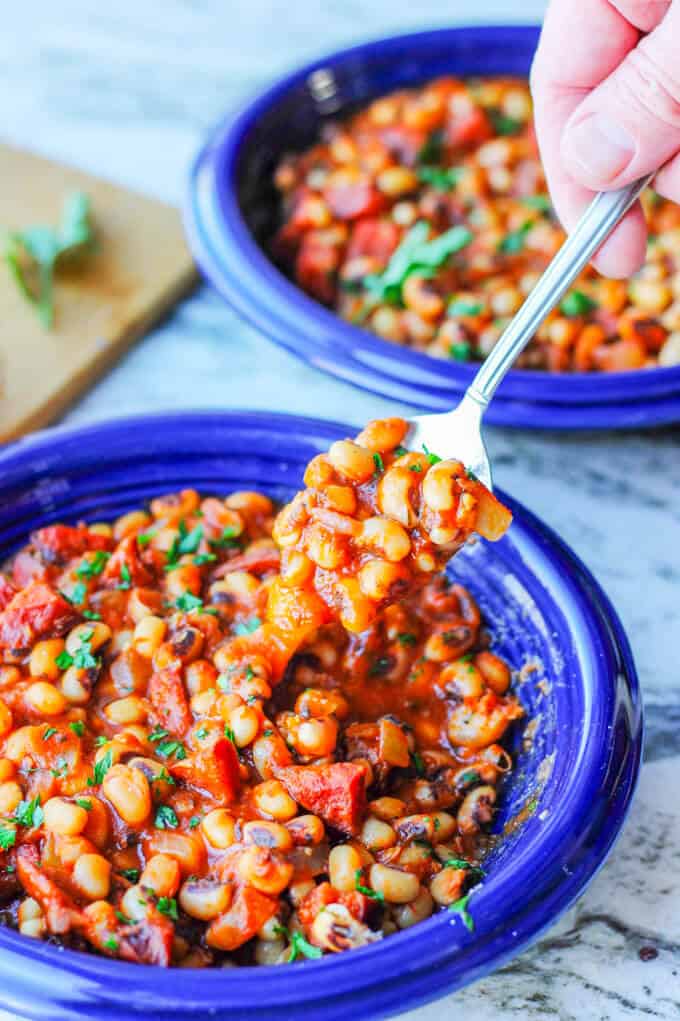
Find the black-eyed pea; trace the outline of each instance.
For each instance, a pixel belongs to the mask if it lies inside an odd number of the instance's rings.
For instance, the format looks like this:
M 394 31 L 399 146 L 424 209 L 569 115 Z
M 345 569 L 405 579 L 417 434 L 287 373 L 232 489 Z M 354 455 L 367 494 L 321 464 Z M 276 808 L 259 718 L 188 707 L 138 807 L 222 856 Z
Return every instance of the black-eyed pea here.
M 387 902 L 401 904 L 409 903 L 417 897 L 420 889 L 420 884 L 416 875 L 383 865 L 375 862 L 370 869 L 370 885 L 375 891 L 381 893 Z
M 110 767 L 103 779 L 102 786 L 103 793 L 116 810 L 119 816 L 130 826 L 140 826 L 149 816 L 151 809 L 151 792 L 147 778 L 141 771 L 122 764 L 118 763 Z
M 512 702 L 506 703 L 500 702 L 492 708 L 487 708 L 480 699 L 477 708 L 464 703 L 454 706 L 450 712 L 447 724 L 449 739 L 453 745 L 474 749 L 482 749 L 488 745 L 499 742 L 511 722 L 522 715 L 522 709 Z
M 121 900 L 121 909 L 123 914 L 128 918 L 132 920 L 141 920 L 146 917 L 148 906 L 148 899 L 141 885 L 137 884 L 130 887 L 126 890 Z
M 333 715 L 342 720 L 349 713 L 349 705 L 346 699 L 337 691 L 307 687 L 297 698 L 295 704 L 295 712 L 299 715 L 305 717 L 321 717 Z M 319 643 L 313 647 L 316 656 Z
M 288 548 L 283 551 L 281 561 L 281 577 L 285 584 L 292 586 L 303 586 L 307 584 L 313 576 L 315 568 L 314 564 L 305 553 Z
M 93 534 L 108 537 L 113 537 L 113 530 L 111 524 L 104 522 L 96 522 L 88 525 L 88 531 Z
M 85 830 L 88 822 L 88 812 L 84 807 L 60 797 L 52 797 L 44 804 L 44 824 L 46 829 L 51 832 L 67 836 L 78 836 Z
M 267 919 L 258 931 L 257 934 L 258 939 L 270 942 L 274 942 L 281 939 L 281 920 L 279 916 L 275 914 Z
M 439 676 L 439 684 L 441 688 L 458 699 L 478 699 L 484 694 L 485 688 L 484 679 L 480 670 L 468 660 L 460 659 L 443 668 Z M 439 643 L 433 642 L 433 648 L 439 650 Z
M 44 716 L 57 716 L 62 714 L 68 706 L 67 700 L 60 690 L 48 681 L 36 681 L 27 688 L 24 695 L 27 705 L 35 712 Z
M 468 870 L 445 867 L 433 877 L 430 883 L 430 893 L 435 902 L 443 906 L 448 906 L 461 898 Z
M 477 833 L 482 827 L 490 822 L 493 816 L 494 807 L 497 797 L 496 789 L 489 785 L 482 785 L 474 788 L 466 795 L 458 811 L 457 822 L 460 832 L 465 835 Z
M 198 833 L 180 833 L 170 830 L 154 830 L 144 842 L 144 851 L 147 856 L 153 854 L 163 854 L 175 859 L 180 867 L 183 877 L 187 877 L 200 874 L 206 867 L 206 852 L 203 840 Z
M 272 514 L 274 508 L 271 500 L 262 494 L 254 491 L 236 491 L 227 496 L 224 502 L 226 506 L 247 516 L 267 516 Z
M 204 837 L 211 846 L 219 850 L 224 850 L 231 846 L 236 840 L 236 826 L 234 818 L 226 809 L 218 808 L 207 813 L 201 822 L 201 829 Z
M 23 791 L 19 784 L 13 780 L 6 780 L 0 784 L 0 816 L 12 816 L 16 809 L 23 799 Z
M 163 495 L 153 499 L 150 504 L 151 515 L 156 518 L 163 518 L 174 523 L 192 514 L 198 509 L 200 502 L 199 494 L 194 489 L 186 489 L 179 492 Z
M 241 600 L 249 600 L 255 595 L 260 587 L 260 580 L 254 575 L 246 570 L 229 572 L 221 581 L 220 586 L 220 591 L 225 592 Z
M 209 688 L 208 690 L 197 693 L 190 700 L 190 707 L 193 715 L 199 717 L 211 715 L 216 708 L 221 697 L 215 688 Z
M 433 898 L 429 891 L 426 887 L 421 886 L 418 895 L 414 900 L 407 904 L 396 905 L 393 909 L 392 913 L 399 929 L 406 929 L 422 921 L 431 916 L 434 908 Z
M 133 635 L 132 645 L 135 650 L 146 659 L 152 659 L 164 639 L 166 630 L 166 621 L 162 618 L 150 614 L 137 622 Z
M 368 816 L 364 822 L 362 828 L 360 835 L 360 839 L 364 845 L 372 851 L 382 850 L 394 846 L 397 841 L 397 836 L 392 826 L 387 822 L 374 816 Z
M 457 487 L 454 480 L 464 474 L 464 467 L 459 461 L 451 460 L 443 460 L 429 467 L 422 483 L 422 493 L 424 501 L 430 509 L 439 512 L 453 510 L 457 502 Z
M 313 522 L 304 529 L 304 543 L 307 556 L 317 566 L 327 570 L 334 570 L 346 561 L 347 555 L 344 545 L 338 542 L 334 534 L 318 522 Z
M 279 894 L 285 889 L 293 875 L 294 867 L 292 863 L 285 861 L 277 851 L 267 848 L 252 845 L 245 848 L 239 858 L 237 866 L 238 873 L 242 881 L 269 896 L 275 896 Z
M 3 699 L 0 699 L 0 738 L 3 738 L 11 732 L 13 725 L 13 716 L 11 710 L 7 704 Z
M 364 519 L 357 541 L 362 545 L 376 552 L 390 562 L 396 563 L 404 559 L 411 551 L 411 541 L 409 535 L 402 525 L 390 518 L 378 516 Z
M 311 459 L 305 470 L 304 477 L 304 483 L 307 488 L 319 488 L 331 483 L 334 477 L 334 470 L 332 465 L 324 454 L 320 454 Z
M 107 897 L 110 889 L 111 863 L 102 855 L 95 853 L 88 853 L 81 856 L 76 860 L 72 876 L 73 883 L 84 897 L 92 901 L 101 900 Z
M 511 675 L 508 665 L 499 657 L 489 651 L 484 650 L 475 656 L 474 663 L 489 688 L 497 694 L 502 695 L 506 693 L 510 685 Z
M 402 418 L 394 417 L 392 418 L 370 420 L 356 438 L 356 443 L 373 451 L 384 453 L 388 452 L 401 444 L 408 430 L 408 423 Z
M 297 804 L 280 781 L 276 779 L 270 779 L 262 782 L 253 789 L 252 796 L 254 804 L 259 812 L 266 817 L 272 818 L 279 822 L 286 822 L 294 818 L 297 813 Z
M 387 470 L 380 480 L 377 492 L 378 506 L 383 514 L 399 522 L 405 527 L 412 527 L 416 522 L 416 515 L 411 503 L 412 490 L 417 486 L 417 475 L 406 467 L 394 466 Z
M 328 859 L 328 867 L 329 881 L 334 888 L 343 893 L 348 893 L 356 890 L 357 880 L 357 873 L 361 873 L 362 865 L 362 860 L 355 847 L 348 844 L 334 846 L 330 851 Z
M 176 859 L 166 854 L 156 854 L 150 857 L 142 873 L 139 881 L 141 886 L 150 888 L 158 897 L 174 897 L 179 887 L 181 879 L 181 873 L 179 865 Z
M 359 633 L 366 630 L 374 618 L 376 613 L 374 601 L 362 593 L 358 580 L 350 577 L 343 577 L 338 580 L 335 586 L 335 593 L 339 603 L 339 614 L 341 623 L 346 630 L 352 633 Z
M 316 886 L 314 880 L 308 879 L 302 879 L 291 883 L 288 890 L 288 894 L 292 903 L 295 907 L 299 906 L 308 894 L 314 890 Z
M 279 936 L 273 940 L 267 940 L 257 939 L 255 942 L 254 957 L 255 961 L 258 965 L 275 965 L 286 959 L 289 954 L 285 940 Z
M 435 833 L 435 826 L 433 816 L 426 814 L 416 814 L 402 817 L 394 821 L 393 825 L 400 839 L 404 843 L 409 843 L 416 840 L 431 841 Z
M 404 303 L 408 309 L 412 310 L 424 319 L 430 321 L 438 320 L 443 314 L 445 307 L 444 301 L 434 288 L 432 282 L 426 277 L 418 273 L 414 273 L 407 277 L 402 289 Z
M 398 564 L 392 563 L 379 559 L 371 559 L 362 565 L 357 574 L 357 579 L 361 592 L 372 601 L 378 602 L 388 598 L 394 586 L 405 579 L 404 569 Z
M 145 530 L 151 523 L 151 517 L 149 513 L 141 509 L 129 512 L 119 517 L 115 522 L 113 528 L 113 536 L 117 542 L 128 536 Z
M 305 815 L 297 816 L 286 823 L 286 827 L 291 835 L 295 846 L 316 846 L 322 843 L 326 838 L 326 834 L 324 824 L 320 818 L 310 813 Z
M 256 769 L 264 780 L 274 777 L 277 769 L 292 763 L 292 756 L 284 741 L 275 731 L 270 734 L 264 734 L 257 738 L 252 746 L 253 761 Z
M 343 477 L 356 482 L 365 482 L 373 476 L 376 467 L 373 456 L 371 451 L 350 440 L 341 440 L 333 443 L 329 449 L 327 457 L 334 469 Z
M 431 860 L 431 849 L 429 844 L 413 842 L 403 847 L 399 856 L 399 865 L 404 868 L 410 870 L 419 875 L 428 867 Z
M 46 935 L 47 931 L 47 926 L 43 911 L 39 903 L 32 898 L 25 898 L 20 904 L 18 909 L 17 918 L 19 930 L 22 935 L 39 939 Z
M 275 849 L 284 853 L 291 850 L 293 846 L 293 839 L 288 829 L 280 823 L 266 820 L 250 820 L 242 825 L 242 836 L 244 844 L 265 848 Z
M 419 181 L 417 175 L 410 168 L 399 166 L 393 166 L 383 170 L 377 175 L 376 182 L 378 189 L 390 198 L 396 198 L 410 193 L 417 189 Z
M 106 716 L 112 723 L 122 726 L 144 723 L 148 714 L 148 707 L 146 701 L 137 695 L 132 695 L 112 701 L 106 706 L 104 711 Z
M 65 649 L 64 639 L 58 638 L 38 641 L 31 651 L 29 662 L 29 672 L 32 677 L 44 677 L 50 680 L 55 680 L 60 676 L 61 670 L 56 662 Z M 0 733 L 2 722 L 0 714 Z
M 318 758 L 329 755 L 335 750 L 338 732 L 338 722 L 332 715 L 318 719 L 302 720 L 295 728 L 291 737 L 291 741 L 300 755 Z
M 320 495 L 324 506 L 343 515 L 353 515 L 356 510 L 356 499 L 354 491 L 350 486 L 344 486 L 331 484 L 326 486 L 321 490 Z
M 70 631 L 65 642 L 66 650 L 72 657 L 85 645 L 94 653 L 111 639 L 112 633 L 111 628 L 101 621 L 81 623 Z
M 209 690 L 215 686 L 217 678 L 217 671 L 213 664 L 207 659 L 199 659 L 187 664 L 185 671 L 185 683 L 190 696 L 192 696 Z
M 136 587 L 131 590 L 128 598 L 127 609 L 127 613 L 132 619 L 135 624 L 150 615 L 158 614 L 162 608 L 162 597 L 160 593 L 153 589 Z
M 243 705 L 231 709 L 228 714 L 228 724 L 233 734 L 235 743 L 239 748 L 243 748 L 251 744 L 255 739 L 260 731 L 261 715 L 253 706 Z
M 433 837 L 437 842 L 447 841 L 456 832 L 457 828 L 455 817 L 446 812 L 440 811 L 432 814 L 434 832 Z
M 198 596 L 201 590 L 202 582 L 202 575 L 199 567 L 193 563 L 183 563 L 165 576 L 165 592 L 169 600 L 173 601 L 188 593 Z
M 219 883 L 210 879 L 189 880 L 183 883 L 178 896 L 179 904 L 183 911 L 191 917 L 204 921 L 210 921 L 226 911 L 231 903 L 232 895 L 232 887 L 227 884 Z
M 369 802 L 369 808 L 373 815 L 379 819 L 385 821 L 390 821 L 405 815 L 406 804 L 403 800 L 393 797 L 385 796 Z

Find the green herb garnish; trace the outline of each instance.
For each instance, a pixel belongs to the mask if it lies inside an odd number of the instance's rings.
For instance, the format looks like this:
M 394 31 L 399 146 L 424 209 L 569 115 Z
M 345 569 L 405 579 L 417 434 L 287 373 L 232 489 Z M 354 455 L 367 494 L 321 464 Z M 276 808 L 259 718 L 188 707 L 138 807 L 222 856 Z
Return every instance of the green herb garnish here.
M 449 192 L 453 190 L 465 174 L 465 168 L 447 168 L 435 166 L 421 166 L 417 172 L 420 181 L 431 186 L 436 190 L 442 192 Z
M 130 570 L 127 564 L 123 562 L 120 569 L 120 580 L 116 587 L 119 590 L 129 590 L 132 586 L 132 580 Z
M 108 749 L 104 754 L 100 760 L 95 763 L 93 773 L 93 777 L 88 779 L 87 786 L 96 786 L 101 785 L 106 774 L 113 764 L 113 754 L 112 749 Z
M 497 109 L 491 108 L 486 111 L 495 132 L 502 136 L 509 136 L 517 134 L 523 127 L 522 122 L 514 118 L 504 114 Z
M 113 937 L 109 937 L 102 942 L 102 946 L 115 954 L 118 950 L 119 946 L 117 940 Z
M 425 765 L 421 755 L 417 752 L 410 753 L 410 757 L 417 775 L 421 777 L 425 775 Z
M 461 917 L 464 924 L 469 931 L 474 931 L 474 921 L 468 909 L 468 902 L 471 894 L 469 893 L 448 906 L 448 910 Z
M 323 953 L 321 949 L 309 943 L 302 933 L 298 932 L 292 932 L 285 926 L 277 925 L 274 929 L 275 933 L 283 935 L 290 942 L 291 950 L 288 960 L 289 963 L 294 961 L 300 957 L 304 957 L 310 959 L 318 959 L 322 957 Z
M 77 805 L 87 811 L 90 811 L 92 807 L 92 800 L 85 798 L 76 798 L 75 800 Z
M 88 620 L 99 621 L 102 619 L 101 614 L 97 612 L 86 609 L 82 611 L 82 616 Z
M 386 302 L 397 304 L 401 303 L 401 290 L 407 278 L 415 272 L 425 276 L 432 276 L 438 268 L 444 264 L 450 256 L 460 251 L 472 241 L 473 235 L 465 226 L 456 225 L 437 237 L 428 240 L 430 225 L 425 221 L 419 221 L 408 231 L 391 257 L 385 269 L 379 274 L 369 274 L 364 279 L 365 288 L 375 303 Z
M 237 536 L 237 530 L 235 526 L 226 526 L 223 530 L 222 534 L 219 539 L 208 541 L 211 547 L 220 549 L 239 548 L 241 544 Z
M 408 632 L 397 633 L 397 639 L 402 646 L 413 646 L 417 643 L 417 638 L 415 634 Z
M 23 801 L 16 807 L 14 818 L 17 824 L 26 827 L 39 827 L 43 821 L 44 815 L 43 810 L 40 805 L 40 797 L 38 795 L 30 801 Z
M 0 849 L 5 851 L 8 850 L 16 844 L 16 831 L 13 827 L 1 824 L 0 825 Z
M 99 550 L 93 553 L 90 559 L 84 559 L 76 569 L 75 572 L 78 577 L 85 578 L 93 578 L 99 575 L 103 570 L 111 555 L 110 553 Z
M 156 907 L 159 912 L 175 921 L 178 921 L 178 911 L 176 899 L 169 897 L 159 897 L 156 903 Z
M 498 246 L 498 251 L 505 254 L 515 254 L 521 251 L 525 245 L 526 236 L 534 224 L 530 221 L 526 221 L 520 228 L 507 234 L 500 242 Z
M 253 617 L 248 620 L 237 623 L 234 627 L 234 633 L 241 636 L 251 634 L 257 630 L 262 624 L 261 620 L 257 617 Z
M 90 205 L 88 197 L 81 192 L 74 192 L 64 201 L 59 228 L 38 225 L 10 233 L 7 238 L 4 251 L 4 257 L 10 271 L 24 298 L 33 305 L 44 327 L 50 330 L 54 321 L 54 305 L 53 288 L 55 271 L 62 262 L 85 250 L 93 241 L 93 232 L 89 217 Z
M 384 903 L 385 897 L 380 891 L 376 891 L 369 887 L 362 885 L 362 869 L 357 869 L 355 873 L 355 889 L 360 893 L 371 899 Z
M 175 601 L 175 606 L 180 610 L 184 612 L 190 612 L 195 610 L 199 610 L 203 608 L 203 600 L 200 598 L 187 591 L 181 594 Z
M 160 805 L 156 812 L 154 822 L 155 827 L 159 829 L 173 829 L 179 827 L 179 820 L 174 810 L 169 805 Z
M 460 297 L 452 299 L 448 306 L 447 311 L 449 315 L 456 316 L 476 316 L 483 312 L 484 308 L 483 304 L 468 298 Z
M 459 341 L 451 344 L 448 349 L 449 356 L 458 362 L 465 362 L 469 361 L 472 349 L 470 343 L 467 341 Z
M 120 875 L 129 880 L 131 883 L 136 884 L 140 877 L 140 871 L 138 868 L 120 869 Z
M 379 452 L 374 452 L 372 456 L 375 467 L 374 472 L 374 477 L 378 477 L 385 469 L 384 463 L 382 457 Z
M 187 756 L 185 748 L 182 742 L 178 740 L 164 741 L 157 745 L 156 751 L 158 755 L 164 758 L 168 758 L 172 755 L 178 761 L 184 760 Z
M 427 448 L 426 444 L 422 443 L 423 451 L 427 457 L 430 465 L 434 465 L 442 461 L 442 458 L 437 455 L 433 453 Z
M 49 740 L 50 737 L 57 733 L 57 728 L 53 727 L 47 727 L 45 731 L 43 732 L 42 736 L 42 740 L 45 741 Z
M 569 317 L 575 317 L 587 315 L 597 307 L 597 303 L 583 292 L 576 290 L 572 290 L 562 301 L 560 307 L 562 312 Z
M 551 201 L 547 195 L 539 194 L 529 196 L 524 196 L 521 200 L 522 203 L 529 208 L 542 213 L 550 213 L 552 209 Z

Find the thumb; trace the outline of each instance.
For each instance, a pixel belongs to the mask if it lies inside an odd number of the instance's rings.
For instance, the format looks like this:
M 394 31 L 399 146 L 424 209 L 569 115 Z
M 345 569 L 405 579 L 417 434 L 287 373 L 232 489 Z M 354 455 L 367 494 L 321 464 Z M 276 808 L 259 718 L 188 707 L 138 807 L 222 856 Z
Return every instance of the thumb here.
M 591 190 L 604 190 L 622 186 L 659 168 L 680 150 L 680 77 L 678 63 L 678 40 L 680 36 L 680 0 L 675 0 L 663 21 L 632 50 L 615 70 L 572 113 L 562 136 L 561 152 L 567 172 L 577 181 Z

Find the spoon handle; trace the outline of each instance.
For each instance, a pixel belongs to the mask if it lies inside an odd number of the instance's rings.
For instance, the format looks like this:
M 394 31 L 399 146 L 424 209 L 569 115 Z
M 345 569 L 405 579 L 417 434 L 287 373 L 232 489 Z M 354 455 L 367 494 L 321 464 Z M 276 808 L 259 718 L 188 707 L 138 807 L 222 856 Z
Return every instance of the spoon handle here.
M 483 413 L 503 378 L 551 310 L 555 307 L 619 221 L 630 208 L 655 175 L 651 174 L 624 188 L 609 192 L 601 192 L 595 197 L 542 276 L 483 363 L 467 391 L 466 396 L 476 403 Z M 540 382 L 537 372 L 537 389 Z

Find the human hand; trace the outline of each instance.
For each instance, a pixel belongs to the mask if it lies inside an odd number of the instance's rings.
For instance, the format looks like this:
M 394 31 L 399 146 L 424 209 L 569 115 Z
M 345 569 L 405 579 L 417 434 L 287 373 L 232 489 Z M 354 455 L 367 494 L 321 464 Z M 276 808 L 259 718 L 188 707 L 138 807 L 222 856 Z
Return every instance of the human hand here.
M 531 81 L 538 141 L 551 193 L 558 215 L 567 229 L 571 229 L 595 192 L 621 187 L 661 167 L 653 187 L 670 200 L 680 200 L 680 0 L 551 0 L 532 70 Z M 639 201 L 598 252 L 593 264 L 607 277 L 628 277 L 644 263 L 647 229 Z

